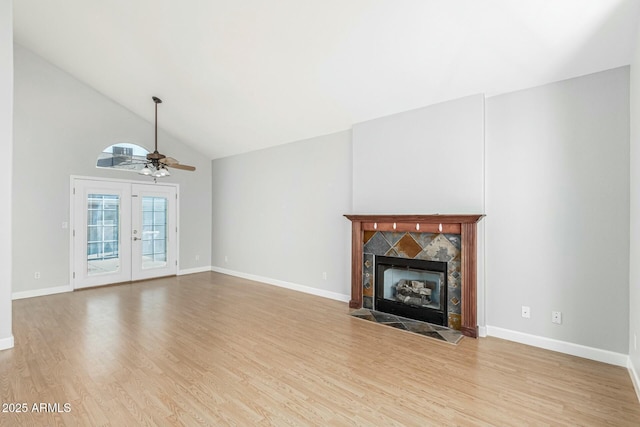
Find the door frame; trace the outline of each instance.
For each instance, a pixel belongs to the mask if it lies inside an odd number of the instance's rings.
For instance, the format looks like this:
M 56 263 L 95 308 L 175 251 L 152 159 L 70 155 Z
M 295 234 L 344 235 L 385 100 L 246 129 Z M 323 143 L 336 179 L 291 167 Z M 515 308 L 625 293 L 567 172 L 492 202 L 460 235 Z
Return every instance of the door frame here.
M 70 175 L 69 186 L 69 239 L 69 280 L 72 290 L 77 289 L 74 274 L 74 255 L 75 251 L 74 234 L 75 216 L 74 199 L 74 189 L 76 180 L 87 180 L 109 182 L 135 184 L 145 184 L 161 186 L 175 187 L 177 199 L 176 202 L 176 274 L 179 274 L 180 268 L 180 186 L 178 183 L 166 182 L 154 182 L 132 179 L 117 179 L 101 177 L 78 175 Z M 77 288 L 80 289 L 88 289 L 86 288 Z

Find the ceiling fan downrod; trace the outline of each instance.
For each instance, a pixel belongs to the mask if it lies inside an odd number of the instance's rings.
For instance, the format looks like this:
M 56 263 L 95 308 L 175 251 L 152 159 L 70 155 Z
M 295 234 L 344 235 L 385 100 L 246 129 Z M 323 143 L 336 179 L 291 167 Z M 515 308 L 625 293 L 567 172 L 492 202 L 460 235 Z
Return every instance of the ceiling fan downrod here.
M 154 101 L 155 105 L 155 138 L 154 153 L 158 153 L 157 145 L 158 139 L 157 135 L 158 123 L 158 104 L 163 102 L 162 101 L 161 99 L 153 95 L 152 100 Z
M 154 148 L 154 152 L 147 155 L 147 157 L 152 163 L 154 167 L 158 168 L 160 160 L 166 157 L 166 156 L 158 152 L 158 104 L 163 102 L 159 97 L 153 96 L 152 99 L 155 104 L 155 135 Z
M 161 99 L 155 96 L 151 96 L 155 104 L 155 124 L 154 147 L 154 152 L 146 154 L 146 162 L 143 168 L 139 172 L 139 174 L 149 176 L 158 177 L 170 176 L 169 167 L 190 171 L 195 171 L 196 167 L 181 164 L 176 160 L 158 152 L 158 104 L 162 103 Z

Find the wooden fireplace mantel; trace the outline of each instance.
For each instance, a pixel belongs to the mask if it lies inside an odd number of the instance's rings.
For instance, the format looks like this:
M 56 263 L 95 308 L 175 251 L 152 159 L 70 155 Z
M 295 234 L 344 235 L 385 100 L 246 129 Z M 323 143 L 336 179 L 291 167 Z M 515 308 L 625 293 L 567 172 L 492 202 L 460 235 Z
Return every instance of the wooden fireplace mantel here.
M 363 295 L 362 284 L 363 244 L 363 231 L 425 232 L 430 233 L 449 233 L 461 235 L 461 278 L 462 282 L 461 297 L 461 331 L 465 336 L 478 337 L 477 316 L 477 222 L 485 216 L 483 214 L 457 215 L 432 214 L 426 215 L 350 215 L 343 215 L 352 222 L 352 262 L 351 299 L 348 305 L 352 308 L 361 308 Z

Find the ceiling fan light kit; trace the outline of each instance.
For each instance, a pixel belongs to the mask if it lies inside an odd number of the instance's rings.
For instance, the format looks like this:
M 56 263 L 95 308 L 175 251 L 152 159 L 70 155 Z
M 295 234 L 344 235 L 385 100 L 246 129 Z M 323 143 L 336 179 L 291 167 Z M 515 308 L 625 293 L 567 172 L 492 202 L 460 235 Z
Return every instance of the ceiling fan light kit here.
M 157 177 L 163 177 L 170 176 L 169 170 L 163 165 L 161 165 L 159 169 L 152 173 L 152 176 Z
M 151 176 L 155 178 L 166 177 L 171 175 L 167 166 L 178 169 L 191 171 L 195 171 L 195 167 L 187 165 L 181 165 L 177 160 L 160 153 L 158 151 L 157 131 L 158 127 L 157 111 L 159 103 L 163 101 L 157 97 L 153 96 L 152 99 L 155 104 L 155 138 L 154 151 L 146 155 L 147 160 L 143 168 L 138 172 L 140 175 Z

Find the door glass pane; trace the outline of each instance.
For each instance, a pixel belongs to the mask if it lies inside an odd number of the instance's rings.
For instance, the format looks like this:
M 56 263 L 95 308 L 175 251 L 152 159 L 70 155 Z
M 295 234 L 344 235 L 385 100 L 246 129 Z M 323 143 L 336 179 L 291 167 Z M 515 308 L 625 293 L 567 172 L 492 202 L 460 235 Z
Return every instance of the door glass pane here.
M 166 239 L 166 229 L 167 199 L 163 197 L 142 197 L 143 236 L 142 237 L 142 259 L 141 261 L 142 269 L 161 268 L 167 266 Z
M 87 200 L 87 273 L 89 276 L 101 274 L 118 272 L 120 268 L 119 245 L 119 237 L 120 199 L 118 195 L 104 194 L 89 194 Z
M 155 236 L 156 239 L 165 239 L 165 232 L 166 226 L 164 225 L 162 226 L 157 226 L 153 227 L 153 229 Z
M 153 223 L 153 207 L 151 206 L 149 211 L 143 211 L 143 225 L 146 225 L 151 226 Z

